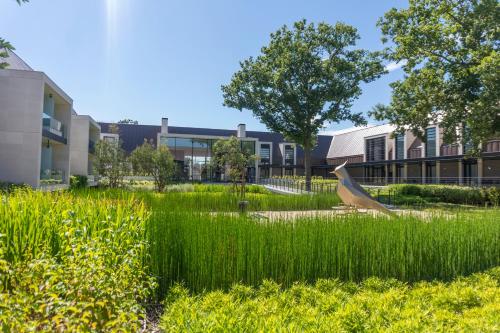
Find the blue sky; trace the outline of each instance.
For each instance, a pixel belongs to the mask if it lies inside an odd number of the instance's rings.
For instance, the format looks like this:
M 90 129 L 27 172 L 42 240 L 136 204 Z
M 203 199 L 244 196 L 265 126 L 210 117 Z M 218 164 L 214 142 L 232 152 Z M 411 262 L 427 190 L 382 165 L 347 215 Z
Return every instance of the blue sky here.
M 405 0 L 326 0 L 322 1 L 270 0 L 215 0 L 209 1 L 175 0 L 34 0 L 20 7 L 12 0 L 0 0 L 0 35 L 16 46 L 16 53 L 37 70 L 44 71 L 73 98 L 76 111 L 81 114 L 89 114 L 99 121 L 117 121 L 124 118 L 136 119 L 142 124 L 160 124 L 160 117 L 169 117 L 170 125 L 219 128 L 234 128 L 242 121 L 251 130 L 265 130 L 264 126 L 247 111 L 240 112 L 222 106 L 221 85 L 229 82 L 232 75 L 239 67 L 239 61 L 258 54 L 261 47 L 268 43 L 270 33 L 282 26 L 304 18 L 308 21 L 334 23 L 338 20 L 357 27 L 361 36 L 358 46 L 372 50 L 381 49 L 380 32 L 375 23 L 389 8 L 405 6 Z M 377 103 L 387 103 L 390 98 L 389 83 L 402 77 L 402 69 L 397 69 L 377 81 L 363 86 L 363 94 L 353 107 L 354 112 L 365 112 Z M 335 130 L 350 127 L 349 123 L 327 125 L 327 129 Z

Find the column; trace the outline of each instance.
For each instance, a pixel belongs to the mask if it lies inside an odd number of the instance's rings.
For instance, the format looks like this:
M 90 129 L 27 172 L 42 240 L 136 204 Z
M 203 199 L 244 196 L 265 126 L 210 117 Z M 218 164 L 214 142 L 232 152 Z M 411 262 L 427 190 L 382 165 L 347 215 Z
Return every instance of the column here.
M 407 183 L 408 181 L 407 182 L 408 172 L 408 167 L 407 163 L 404 163 L 403 166 L 402 182 L 403 182 Z
M 422 184 L 425 184 L 426 182 L 426 164 L 427 163 L 423 162 L 421 164 L 421 173 L 422 177 L 421 178 Z
M 392 169 L 392 176 L 393 174 L 392 179 L 393 183 L 397 183 L 397 178 L 396 167 L 396 163 L 394 163 L 391 165 Z
M 436 167 L 435 165 L 436 171 L 435 180 L 436 184 L 440 184 L 440 161 L 436 161 Z
M 389 179 L 389 169 L 390 165 L 388 164 L 386 164 L 385 167 L 385 183 L 387 186 Z
M 482 186 L 483 170 L 483 160 L 482 158 L 478 158 L 477 161 L 477 175 L 478 179 L 477 182 L 478 186 Z
M 458 181 L 459 185 L 463 185 L 463 163 L 461 159 L 457 162 L 458 164 Z

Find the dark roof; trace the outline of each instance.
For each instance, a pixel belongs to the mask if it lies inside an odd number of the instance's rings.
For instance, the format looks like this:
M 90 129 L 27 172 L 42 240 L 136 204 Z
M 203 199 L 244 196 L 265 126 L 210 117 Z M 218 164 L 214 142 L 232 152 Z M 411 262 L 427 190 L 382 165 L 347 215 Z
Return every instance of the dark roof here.
M 155 144 L 157 143 L 157 136 L 161 130 L 161 126 L 151 125 L 117 124 L 119 130 L 119 134 L 123 144 L 123 148 L 129 153 L 142 144 L 144 140 L 151 141 Z M 168 130 L 170 134 L 200 135 L 211 136 L 222 136 L 226 137 L 233 136 L 237 134 L 236 130 L 185 127 L 169 126 Z M 258 131 L 246 131 L 246 136 L 252 138 L 256 138 L 260 141 L 273 142 L 273 162 L 276 163 L 282 159 L 278 143 L 287 142 L 282 135 L 278 133 Z M 332 136 L 326 136 L 320 135 L 318 138 L 318 144 L 312 152 L 313 165 L 322 164 L 326 163 L 326 159 L 330 146 L 332 140 Z M 100 123 L 102 133 L 108 133 L 111 123 Z M 301 164 L 303 160 L 303 150 L 298 146 L 297 153 L 297 161 Z

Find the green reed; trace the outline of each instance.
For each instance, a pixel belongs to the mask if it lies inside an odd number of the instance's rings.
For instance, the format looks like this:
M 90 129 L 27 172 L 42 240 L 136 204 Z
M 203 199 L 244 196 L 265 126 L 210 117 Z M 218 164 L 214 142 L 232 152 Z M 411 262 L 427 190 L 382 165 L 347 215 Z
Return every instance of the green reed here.
M 372 276 L 384 278 L 396 278 L 408 282 L 433 279 L 448 280 L 458 275 L 465 275 L 492 267 L 500 264 L 500 211 L 461 212 L 451 215 L 436 214 L 425 221 L 409 216 L 392 219 L 359 214 L 352 214 L 345 216 L 304 218 L 294 221 L 257 221 L 248 216 L 199 213 L 192 211 L 173 210 L 161 204 L 161 200 L 154 203 L 152 215 L 147 226 L 151 261 L 150 266 L 160 285 L 160 295 L 164 294 L 172 283 L 183 282 L 193 291 L 209 290 L 221 288 L 226 289 L 238 282 L 257 286 L 263 279 L 271 279 L 286 286 L 296 281 L 312 282 L 321 278 L 338 278 L 351 281 L 359 281 Z

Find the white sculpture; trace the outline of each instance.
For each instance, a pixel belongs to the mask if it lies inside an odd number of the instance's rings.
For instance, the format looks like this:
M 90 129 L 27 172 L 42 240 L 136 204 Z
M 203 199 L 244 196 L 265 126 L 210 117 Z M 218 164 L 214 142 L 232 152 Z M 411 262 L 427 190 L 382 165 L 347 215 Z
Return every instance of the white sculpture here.
M 373 209 L 391 216 L 395 216 L 395 214 L 382 204 L 372 198 L 369 193 L 362 188 L 357 182 L 350 177 L 345 167 L 347 161 L 338 167 L 332 172 L 338 177 L 337 194 L 346 205 L 358 208 Z

